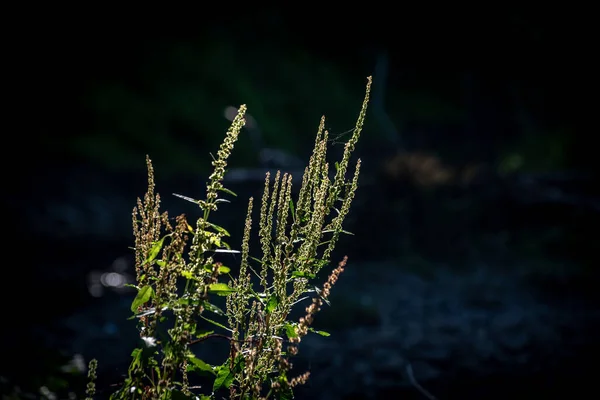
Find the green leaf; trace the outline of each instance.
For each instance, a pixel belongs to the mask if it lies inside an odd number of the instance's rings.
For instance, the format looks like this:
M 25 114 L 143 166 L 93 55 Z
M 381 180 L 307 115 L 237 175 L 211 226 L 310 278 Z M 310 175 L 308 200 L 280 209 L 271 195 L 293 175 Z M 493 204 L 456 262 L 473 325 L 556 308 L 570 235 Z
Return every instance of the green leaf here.
M 195 356 L 191 356 L 187 358 L 189 362 L 188 365 L 188 371 L 192 370 L 198 372 L 207 372 L 211 374 L 216 375 L 216 374 L 213 367 L 202 360 L 195 357 Z
M 228 237 L 230 237 L 230 235 L 228 231 L 224 228 L 212 223 L 208 222 L 209 221 L 204 221 L 204 223 L 208 225 L 214 229 L 218 232 Z
M 221 265 L 218 270 L 219 274 L 226 274 L 230 272 L 230 268 L 225 266 Z M 207 272 L 211 272 L 212 274 L 212 266 L 211 264 L 207 264 L 203 267 Z
M 212 294 L 215 294 L 219 296 L 226 296 L 234 292 L 236 290 L 233 288 L 228 286 L 227 284 L 223 283 L 215 283 L 209 285 L 209 289 L 208 292 Z
M 219 267 L 219 271 L 218 269 L 219 274 L 227 274 L 231 271 L 230 268 L 222 265 L 220 266 Z
M 258 262 L 259 264 L 263 264 L 263 261 L 255 257 L 250 256 L 250 260 L 251 259 L 254 261 Z
M 238 355 L 235 360 L 235 364 L 232 371 L 230 369 L 230 357 L 222 365 L 218 367 L 217 377 L 213 385 L 213 393 L 222 388 L 229 388 L 235 376 L 235 372 L 240 372 L 244 362 L 244 356 Z
M 296 338 L 297 336 L 294 325 L 293 325 L 290 323 L 286 323 L 285 326 L 285 330 L 287 335 L 289 339 Z
M 191 271 L 185 270 L 187 271 L 182 271 L 181 274 L 184 277 L 189 280 L 198 280 L 192 273 Z
M 307 272 L 295 271 L 293 271 L 291 275 L 293 276 L 291 277 L 299 278 L 303 277 L 312 279 L 315 278 L 315 274 Z
M 325 337 L 329 337 L 330 335 L 331 334 L 325 331 L 319 331 L 312 328 L 309 328 L 309 331 L 313 332 Z
M 204 315 L 200 315 L 200 317 L 208 322 L 209 322 L 216 326 L 231 332 L 231 329 L 228 328 L 222 324 L 219 323 L 203 316 Z
M 222 187 L 223 188 L 219 188 L 219 190 L 234 196 L 235 197 L 237 197 L 237 194 L 230 190 L 226 188 Z
M 162 260 L 158 260 L 156 261 L 157 265 L 158 265 L 162 268 L 164 268 L 166 266 L 166 262 Z
M 275 294 L 271 294 L 267 304 L 266 311 L 267 313 L 271 313 L 277 306 L 279 302 L 277 297 Z
M 148 301 L 154 296 L 154 292 L 152 287 L 150 286 L 143 286 L 139 291 L 132 303 L 131 308 L 131 312 L 136 312 L 138 308 L 139 307 L 144 304 Z
M 219 237 L 217 234 L 211 233 L 211 234 L 208 239 L 208 243 L 217 247 L 221 247 L 221 241 Z
M 141 367 L 142 363 L 142 357 L 143 351 L 141 348 L 137 348 L 132 351 L 131 355 L 133 359 L 130 365 L 128 370 L 129 374 L 130 379 L 131 377 L 133 372 L 137 369 Z
M 205 337 L 214 333 L 214 331 L 208 331 L 204 330 L 199 332 L 198 333 L 197 331 L 195 336 L 199 339 Z
M 152 262 L 158 255 L 163 245 L 165 237 L 154 243 L 149 253 L 149 255 L 147 259 L 144 263 L 144 264 Z
M 179 298 L 177 301 L 177 303 L 181 305 L 186 306 L 190 304 L 190 298 Z
M 289 204 L 290 211 L 291 213 L 292 219 L 295 223 L 296 219 L 295 210 L 293 201 L 294 200 L 290 199 Z
M 228 366 L 225 366 L 219 369 L 218 373 L 213 385 L 213 391 L 215 392 L 222 388 L 229 388 L 229 387 L 233 381 L 234 375 L 230 370 Z
M 220 308 L 217 306 L 212 304 L 207 301 L 204 301 L 202 304 L 205 310 L 209 311 L 221 316 L 225 315 L 224 311 Z

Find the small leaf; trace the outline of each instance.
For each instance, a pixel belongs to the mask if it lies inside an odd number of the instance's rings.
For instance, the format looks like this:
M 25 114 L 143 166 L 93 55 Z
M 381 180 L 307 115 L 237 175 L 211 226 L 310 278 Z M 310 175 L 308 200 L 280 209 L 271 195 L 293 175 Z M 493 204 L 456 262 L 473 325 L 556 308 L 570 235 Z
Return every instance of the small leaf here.
M 177 301 L 178 304 L 186 306 L 190 304 L 190 299 L 188 298 L 179 298 Z
M 285 326 L 285 330 L 287 335 L 289 339 L 295 338 L 298 336 L 293 325 L 289 323 L 286 323 Z
M 309 328 L 310 331 L 314 333 L 316 333 L 320 335 L 325 337 L 329 337 L 330 335 L 331 334 L 325 331 L 320 331 L 312 329 L 314 328 Z
M 252 259 L 252 260 L 257 262 L 261 264 L 263 264 L 263 261 L 255 257 L 252 257 L 251 255 L 250 259 Z
M 185 270 L 187 271 L 182 271 L 181 274 L 184 277 L 189 280 L 197 280 L 197 278 L 193 275 L 191 271 Z
M 296 219 L 295 210 L 293 201 L 294 200 L 290 199 L 289 204 L 290 211 L 291 213 L 292 219 L 295 223 Z
M 132 312 L 136 312 L 139 307 L 144 304 L 152 298 L 154 294 L 154 292 L 151 286 L 143 286 L 145 287 L 141 288 L 133 301 L 131 306 L 131 310 Z
M 165 237 L 154 243 L 150 251 L 148 258 L 145 262 L 144 264 L 152 262 L 158 255 L 163 245 Z
M 203 330 L 203 331 L 198 332 L 197 331 L 195 336 L 199 339 L 205 337 L 214 333 L 214 331 L 207 331 Z
M 224 311 L 217 306 L 210 303 L 206 301 L 205 301 L 202 303 L 205 310 L 212 312 L 218 315 L 225 315 Z
M 188 364 L 188 371 L 191 366 L 194 371 L 203 372 L 208 372 L 214 375 L 216 374 L 213 367 L 202 360 L 195 357 L 196 356 L 192 356 L 187 358 L 192 365 Z
M 271 313 L 277 306 L 279 302 L 277 297 L 275 294 L 271 294 L 267 304 L 266 311 L 267 313 Z
M 226 274 L 230 272 L 230 268 L 222 265 L 220 265 L 218 269 L 218 273 L 221 274 Z M 212 273 L 213 269 L 213 265 L 209 264 L 207 264 L 202 268 L 206 271 Z
M 219 274 L 227 274 L 231 271 L 229 267 L 221 265 L 220 265 L 218 270 Z
M 234 196 L 235 197 L 237 197 L 237 194 L 230 190 L 226 188 L 222 187 L 223 188 L 219 188 L 219 190 Z
M 210 319 L 205 317 L 202 315 L 200 315 L 200 317 L 208 322 L 209 322 L 216 326 L 231 332 L 231 329 L 229 329 L 225 326 L 224 325 Z
M 229 232 L 224 228 L 212 223 L 208 222 L 209 221 L 204 221 L 204 223 L 208 225 L 214 229 L 218 232 L 228 237 L 230 236 Z
M 158 265 L 162 268 L 164 268 L 166 266 L 166 262 L 162 260 L 158 260 L 156 261 L 157 265 Z
M 315 278 L 315 274 L 307 272 L 295 271 L 293 271 L 291 275 L 296 278 L 302 278 L 300 277 L 308 278 L 312 279 Z
M 235 290 L 234 288 L 230 287 L 226 284 L 224 283 L 215 283 L 209 285 L 209 293 L 218 295 L 219 296 L 226 296 L 234 292 Z

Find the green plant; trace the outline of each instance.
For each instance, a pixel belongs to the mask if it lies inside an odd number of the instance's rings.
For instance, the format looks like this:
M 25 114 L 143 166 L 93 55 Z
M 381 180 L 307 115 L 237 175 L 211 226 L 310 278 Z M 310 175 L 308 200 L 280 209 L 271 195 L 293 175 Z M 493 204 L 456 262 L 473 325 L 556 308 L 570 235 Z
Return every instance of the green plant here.
M 143 201 L 139 199 L 133 213 L 137 291 L 131 307 L 144 345 L 134 350 L 127 377 L 111 399 L 141 399 L 214 399 L 228 390 L 230 399 L 293 398 L 293 386 L 306 382 L 308 372 L 290 379 L 291 357 L 297 354 L 300 341 L 310 330 L 314 315 L 327 300 L 331 289 L 346 265 L 345 256 L 320 289 L 312 283 L 319 271 L 329 264 L 331 255 L 343 231 L 342 224 L 349 211 L 356 190 L 360 168 L 360 158 L 350 179 L 345 178 L 351 155 L 360 136 L 366 113 L 371 84 L 369 76 L 365 96 L 353 134 L 345 146 L 341 161 L 335 163 L 335 174 L 331 180 L 326 159 L 328 133 L 324 128 L 325 118 L 321 119 L 312 155 L 305 171 L 296 201 L 292 201 L 292 175 L 277 171 L 273 184 L 267 172 L 260 210 L 259 235 L 262 258 L 249 257 L 249 247 L 254 199 L 249 199 L 241 251 L 232 250 L 225 241 L 230 233 L 209 221 L 210 214 L 225 200 L 219 197 L 220 193 L 234 194 L 222 185 L 228 159 L 244 123 L 245 104 L 241 106 L 213 162 L 214 171 L 209 177 L 205 201 L 179 196 L 200 206 L 203 214 L 192 227 L 183 215 L 178 216 L 173 225 L 167 214 L 159 211 L 160 197 L 155 191 L 153 166 L 147 156 L 148 190 Z M 229 344 L 229 357 L 220 365 L 210 365 L 201 359 L 202 343 L 225 338 Z M 222 253 L 242 253 L 238 276 L 216 258 Z M 214 382 L 209 389 L 197 387 L 190 382 L 193 373 L 210 375 Z M 311 300 L 298 322 L 291 321 L 290 313 L 295 305 Z M 215 305 L 212 296 L 225 297 L 225 310 Z M 88 398 L 94 394 L 93 381 L 88 388 Z M 219 280 L 229 276 L 227 284 Z M 214 330 L 202 329 L 205 324 Z M 284 337 L 288 343 L 284 349 Z

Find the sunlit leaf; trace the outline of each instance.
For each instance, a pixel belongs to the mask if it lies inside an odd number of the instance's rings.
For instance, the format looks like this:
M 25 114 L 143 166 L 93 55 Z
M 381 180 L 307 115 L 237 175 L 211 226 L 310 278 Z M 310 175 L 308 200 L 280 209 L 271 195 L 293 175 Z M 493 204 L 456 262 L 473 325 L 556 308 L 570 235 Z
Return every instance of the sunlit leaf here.
M 182 276 L 189 280 L 198 280 L 193 274 L 191 271 L 187 270 L 183 271 L 181 273 Z
M 287 335 L 289 339 L 295 338 L 299 335 L 296 334 L 295 328 L 292 324 L 288 323 L 286 323 L 285 326 L 285 330 Z
M 231 271 L 229 267 L 221 265 L 220 265 L 218 270 L 219 274 L 227 274 Z
M 277 296 L 274 294 L 272 294 L 269 299 L 268 303 L 267 304 L 266 311 L 267 313 L 271 313 L 277 306 L 279 302 Z
M 152 262 L 158 255 L 163 245 L 165 237 L 154 243 L 149 253 L 149 255 L 147 259 L 144 263 L 144 264 Z
M 139 307 L 144 304 L 152 298 L 154 294 L 153 288 L 150 286 L 144 286 L 144 287 L 140 289 L 136 296 L 131 305 L 131 310 L 132 312 L 136 312 Z
M 295 271 L 293 271 L 291 275 L 295 278 L 308 278 L 312 279 L 315 278 L 315 274 L 307 272 Z
M 320 335 L 325 337 L 329 337 L 330 335 L 331 334 L 325 331 L 322 331 L 316 330 L 312 328 L 309 328 L 310 331 L 314 333 L 316 333 Z
M 222 388 L 228 388 L 231 384 L 235 375 L 230 370 L 228 365 L 223 365 L 218 371 L 217 376 L 214 382 L 213 387 L 213 392 L 215 392 Z
M 218 269 L 218 273 L 221 274 L 226 274 L 230 272 L 230 268 L 226 266 L 220 265 Z M 204 266 L 204 270 L 205 270 L 212 273 L 212 268 L 213 268 L 211 264 L 207 264 Z
M 208 225 L 214 229 L 218 232 L 228 237 L 230 236 L 229 232 L 224 228 L 212 223 L 208 222 L 209 221 L 204 221 L 204 223 Z
M 215 283 L 209 285 L 209 293 L 218 295 L 219 296 L 226 296 L 234 292 L 235 290 L 234 288 L 230 287 L 226 284 L 224 283 Z

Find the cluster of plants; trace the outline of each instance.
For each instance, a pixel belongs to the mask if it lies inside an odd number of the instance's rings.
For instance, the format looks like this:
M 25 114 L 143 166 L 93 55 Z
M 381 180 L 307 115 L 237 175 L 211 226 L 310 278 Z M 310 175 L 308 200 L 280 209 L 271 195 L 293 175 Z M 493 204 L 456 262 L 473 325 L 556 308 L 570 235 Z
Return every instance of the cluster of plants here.
M 111 395 L 111 399 L 274 399 L 292 399 L 294 387 L 307 381 L 310 372 L 293 373 L 292 358 L 297 355 L 302 338 L 311 331 L 328 337 L 326 332 L 316 331 L 311 326 L 315 315 L 328 300 L 331 290 L 346 266 L 346 256 L 339 262 L 322 285 L 316 284 L 317 274 L 331 263 L 332 253 L 344 231 L 343 222 L 348 214 L 357 188 L 361 162 L 357 160 L 350 175 L 351 156 L 359 139 L 365 118 L 371 85 L 369 76 L 364 100 L 353 133 L 345 145 L 342 158 L 331 169 L 327 160 L 328 134 L 323 116 L 320 122 L 313 151 L 299 189 L 292 191 L 292 175 L 278 171 L 273 178 L 266 172 L 258 225 L 258 240 L 262 256 L 250 257 L 250 242 L 253 226 L 254 198 L 249 199 L 241 249 L 233 250 L 226 241 L 230 235 L 225 229 L 209 221 L 211 214 L 227 201 L 222 195 L 236 195 L 222 185 L 229 157 L 245 121 L 246 105 L 240 107 L 212 164 L 214 169 L 207 183 L 205 200 L 199 200 L 177 195 L 201 208 L 201 217 L 191 224 L 183 214 L 173 218 L 160 210 L 160 195 L 155 192 L 154 173 L 151 161 L 147 156 L 148 188 L 143 200 L 139 198 L 133 212 L 133 228 L 135 240 L 136 295 L 131 306 L 141 339 L 139 348 L 134 349 L 126 378 Z M 223 363 L 214 366 L 202 359 L 204 347 L 217 340 L 228 342 L 229 351 Z M 237 273 L 219 261 L 223 253 L 240 253 L 240 264 Z M 95 397 L 97 361 L 91 360 L 89 367 L 88 399 Z M 291 318 L 292 309 L 304 306 L 303 316 L 296 321 Z

